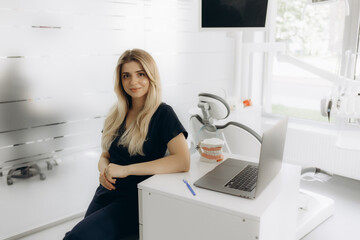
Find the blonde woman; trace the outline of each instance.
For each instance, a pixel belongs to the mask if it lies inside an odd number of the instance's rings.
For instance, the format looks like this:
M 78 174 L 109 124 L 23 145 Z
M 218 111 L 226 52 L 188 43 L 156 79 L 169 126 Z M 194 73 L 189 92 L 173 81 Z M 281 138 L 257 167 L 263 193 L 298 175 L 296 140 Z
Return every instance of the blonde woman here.
M 137 239 L 138 231 L 138 207 L 137 184 L 154 174 L 184 172 L 189 170 L 190 160 L 186 139 L 188 134 L 169 105 L 161 102 L 161 88 L 158 70 L 155 62 L 149 53 L 139 49 L 126 50 L 118 60 L 116 71 L 115 91 L 118 100 L 111 110 L 104 123 L 102 139 L 102 153 L 98 164 L 100 184 L 83 220 L 67 233 L 64 239 L 84 239 L 88 240 L 95 239 Z M 165 156 L 167 148 L 170 154 Z

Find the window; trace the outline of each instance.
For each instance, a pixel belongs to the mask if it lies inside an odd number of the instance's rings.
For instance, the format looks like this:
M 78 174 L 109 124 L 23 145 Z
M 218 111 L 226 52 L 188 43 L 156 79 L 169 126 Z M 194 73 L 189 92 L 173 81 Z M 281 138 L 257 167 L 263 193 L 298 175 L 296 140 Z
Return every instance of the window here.
M 349 9 L 347 5 L 347 0 L 333 0 L 315 4 L 308 0 L 277 0 L 277 9 L 275 37 L 277 42 L 284 42 L 287 46 L 287 50 L 285 54 L 278 54 L 273 60 L 271 81 L 268 99 L 263 100 L 271 102 L 271 106 L 265 111 L 275 114 L 287 115 L 293 117 L 321 121 L 327 121 L 327 118 L 321 115 L 320 106 L 321 99 L 329 95 L 344 64 L 343 58 L 345 46 L 344 32 L 349 31 L 345 29 L 347 23 L 346 18 L 349 13 Z

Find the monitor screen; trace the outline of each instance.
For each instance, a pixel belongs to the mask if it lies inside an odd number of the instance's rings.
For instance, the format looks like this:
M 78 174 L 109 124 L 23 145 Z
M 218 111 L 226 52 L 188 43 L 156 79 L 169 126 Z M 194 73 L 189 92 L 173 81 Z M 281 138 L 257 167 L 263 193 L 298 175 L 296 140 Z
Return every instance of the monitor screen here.
M 268 5 L 268 0 L 200 0 L 200 27 L 202 30 L 227 29 L 227 30 L 234 29 L 252 29 L 265 30 L 266 24 L 266 20 Z

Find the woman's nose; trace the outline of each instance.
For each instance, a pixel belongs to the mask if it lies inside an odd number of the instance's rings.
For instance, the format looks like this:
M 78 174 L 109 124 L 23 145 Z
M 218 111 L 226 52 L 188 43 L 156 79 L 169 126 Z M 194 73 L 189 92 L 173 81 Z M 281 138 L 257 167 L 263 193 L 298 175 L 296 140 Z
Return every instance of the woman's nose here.
M 138 79 L 136 76 L 131 76 L 130 79 L 130 83 L 137 83 Z

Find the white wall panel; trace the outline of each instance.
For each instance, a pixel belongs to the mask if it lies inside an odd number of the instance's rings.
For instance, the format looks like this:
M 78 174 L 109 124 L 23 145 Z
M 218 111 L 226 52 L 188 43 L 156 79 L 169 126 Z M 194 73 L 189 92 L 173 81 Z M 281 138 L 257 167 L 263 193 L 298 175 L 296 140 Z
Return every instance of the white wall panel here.
M 0 102 L 24 99 L 35 99 L 45 97 L 64 97 L 63 91 L 72 95 L 93 92 L 101 92 L 108 91 L 110 95 L 113 94 L 113 90 L 115 67 L 119 56 L 113 56 L 93 56 L 53 57 L 27 58 L 0 60 Z M 74 64 L 75 61 L 79 64 Z
M 215 82 L 222 85 L 226 89 L 228 89 L 228 85 L 233 75 L 231 60 L 232 58 L 227 54 L 220 52 L 192 52 L 188 53 L 184 53 L 171 55 L 158 61 L 159 67 L 161 69 L 163 81 L 165 83 L 171 83 L 186 84 L 198 82 L 202 82 L 204 87 L 209 84 Z M 169 68 L 175 70 L 172 72 L 168 71 L 168 67 L 174 64 L 173 68 Z
M 88 131 L 100 133 L 102 129 L 103 125 L 104 118 L 94 118 L 92 119 L 88 119 L 66 122 L 61 123 L 53 125 L 38 127 L 31 127 L 21 130 L 3 133 L 0 134 L 0 148 L 8 147 L 12 145 L 24 144 L 24 143 L 37 141 L 69 135 L 83 133 Z
M 53 98 L 41 100 L 16 102 L 10 103 L 0 104 L 0 132 L 3 132 L 25 128 L 70 121 L 82 120 L 83 119 L 106 116 L 108 110 L 113 104 L 115 99 L 109 94 L 101 94 L 95 95 L 89 94 L 91 95 L 75 96 L 72 97 L 68 95 L 64 98 L 59 99 Z
M 84 153 L 88 151 L 94 150 L 99 151 L 100 137 L 97 141 L 94 136 L 88 140 L 90 141 L 80 141 L 75 145 L 55 151 L 49 152 L 45 152 L 40 154 L 38 153 L 32 156 L 27 155 L 27 156 L 23 158 L 11 159 L 4 162 L 0 161 L 1 165 L 1 171 L 5 171 L 9 169 L 13 169 L 31 165 L 32 164 L 43 162 L 47 162 L 52 163 L 56 160 L 65 158 L 68 159 L 80 152 Z M 18 230 L 24 231 L 24 229 L 20 229 Z M 65 143 L 69 141 L 67 141 L 67 139 Z
M 179 41 L 179 51 L 206 52 L 221 52 L 224 54 L 231 54 L 234 50 L 235 43 L 233 38 L 227 37 L 225 32 L 198 32 L 189 32 L 183 33 L 183 37 Z
M 89 28 L 75 29 L 39 28 L 33 28 L 29 27 L 23 28 L 7 28 L 0 28 L 0 33 L 2 37 L 2 43 L 0 46 L 0 56 L 63 56 L 86 55 L 92 55 L 120 53 L 122 52 L 124 48 L 131 48 L 135 46 L 143 47 L 144 35 L 141 29 L 135 28 L 131 31 L 112 30 L 88 27 Z
M 1 155 L 0 163 L 5 163 L 11 161 L 15 159 L 19 159 L 33 156 L 46 154 L 50 152 L 51 153 L 57 151 L 69 149 L 73 148 L 74 146 L 78 146 L 90 144 L 96 145 L 99 144 L 99 140 L 101 137 L 101 133 L 91 132 L 86 132 L 86 133 L 67 136 L 60 138 L 46 140 L 39 142 L 32 143 L 6 148 L 0 149 L 0 157 Z
M 102 0 L 65 0 L 61 1 L 55 0 L 30 0 L 32 1 L 24 0 L 1 0 L 1 8 L 4 9 L 33 11 L 42 12 L 61 13 L 65 12 L 86 14 L 111 14 L 115 15 L 127 13 L 132 14 L 136 14 L 136 7 L 141 6 L 143 1 L 137 0 L 112 1 Z
M 130 17 L 123 13 L 118 12 L 100 13 L 79 13 L 72 11 L 63 12 L 59 11 L 48 11 L 30 10 L 21 8 L 13 9 L 8 9 L 0 8 L 0 22 L 2 27 L 18 27 L 22 28 L 35 27 L 52 27 L 66 29 L 98 28 L 103 29 L 122 29 L 124 30 L 133 25 L 127 24 L 131 21 L 142 22 L 143 18 L 137 15 Z M 138 7 L 136 7 L 138 12 Z

